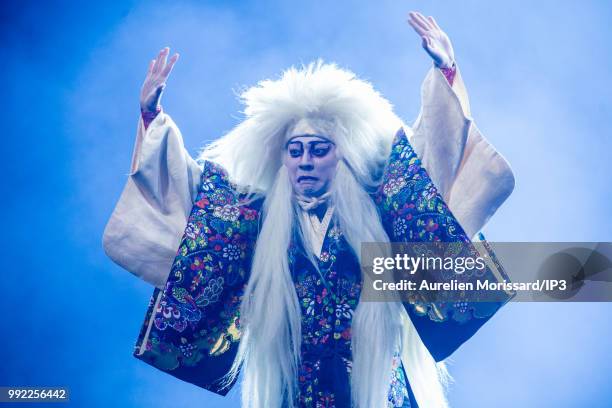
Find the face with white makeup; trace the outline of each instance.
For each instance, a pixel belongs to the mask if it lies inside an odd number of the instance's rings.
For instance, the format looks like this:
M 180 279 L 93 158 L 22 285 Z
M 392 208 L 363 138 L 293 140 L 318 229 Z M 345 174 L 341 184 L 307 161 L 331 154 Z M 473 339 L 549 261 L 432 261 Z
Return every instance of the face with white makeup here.
M 327 192 L 336 172 L 338 160 L 336 153 L 336 145 L 327 137 L 320 134 L 306 121 L 300 121 L 293 130 L 285 146 L 285 150 L 283 154 L 283 162 L 287 169 L 294 193 L 308 197 L 318 197 Z

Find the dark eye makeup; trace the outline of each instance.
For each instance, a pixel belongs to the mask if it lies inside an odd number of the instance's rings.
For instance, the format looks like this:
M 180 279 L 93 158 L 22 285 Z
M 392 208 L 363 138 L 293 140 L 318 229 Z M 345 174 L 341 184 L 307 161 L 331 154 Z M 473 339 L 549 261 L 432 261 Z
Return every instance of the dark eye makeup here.
M 313 156 L 318 157 L 323 157 L 327 155 L 331 148 L 332 143 L 327 141 L 313 141 L 308 143 L 310 152 Z M 287 145 L 287 150 L 289 154 L 292 158 L 297 158 L 301 156 L 304 152 L 304 148 L 302 142 L 292 142 Z
M 289 148 L 288 150 L 291 157 L 292 157 L 296 158 L 301 156 L 303 151 L 302 149 L 296 148 Z
M 311 148 L 311 152 L 314 156 L 319 157 L 323 157 L 328 153 L 330 149 L 330 145 L 328 144 L 325 146 L 312 146 Z
M 293 142 L 288 144 L 287 149 L 291 157 L 296 158 L 301 156 L 303 152 L 303 146 L 301 142 Z

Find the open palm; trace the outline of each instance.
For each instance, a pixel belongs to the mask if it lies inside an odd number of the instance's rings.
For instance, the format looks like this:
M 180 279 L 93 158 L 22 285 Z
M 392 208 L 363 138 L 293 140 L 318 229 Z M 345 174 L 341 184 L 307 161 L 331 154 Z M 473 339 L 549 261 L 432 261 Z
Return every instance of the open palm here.
M 408 22 L 422 39 L 422 45 L 425 50 L 432 58 L 436 66 L 443 68 L 448 68 L 453 66 L 455 60 L 453 48 L 449 38 L 445 32 L 440 28 L 432 16 L 426 17 L 417 12 L 410 12 Z
M 155 112 L 160 103 L 162 93 L 166 85 L 167 79 L 174 65 L 178 59 L 179 54 L 174 54 L 168 61 L 169 47 L 162 49 L 156 58 L 150 62 L 146 77 L 141 89 L 140 100 L 140 104 L 142 112 Z

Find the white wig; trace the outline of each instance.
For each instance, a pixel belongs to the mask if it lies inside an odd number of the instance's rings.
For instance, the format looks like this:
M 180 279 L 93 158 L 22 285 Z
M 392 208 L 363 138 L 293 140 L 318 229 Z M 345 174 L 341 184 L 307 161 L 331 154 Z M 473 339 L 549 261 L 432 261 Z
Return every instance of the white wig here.
M 319 61 L 301 69 L 291 68 L 285 71 L 279 80 L 265 80 L 243 92 L 240 97 L 245 106 L 245 120 L 229 133 L 205 148 L 199 157 L 217 162 L 225 168 L 235 183 L 243 187 L 247 186 L 253 191 L 268 192 L 274 183 L 278 169 L 282 166 L 280 153 L 284 146 L 286 132 L 299 120 L 305 118 L 328 122 L 328 128 L 335 129 L 335 135 L 330 135 L 353 168 L 360 182 L 370 185 L 375 183 L 374 177 L 379 175 L 390 148 L 394 134 L 403 123 L 393 112 L 391 105 L 367 82 L 357 79 L 353 73 Z
M 242 337 L 230 380 L 243 370 L 242 394 L 243 406 L 258 408 L 268 407 L 277 408 L 295 402 L 301 339 L 301 311 L 289 268 L 287 254 L 293 228 L 297 228 L 305 244 L 309 245 L 308 234 L 304 234 L 286 168 L 281 163 L 287 135 L 299 120 L 306 119 L 324 131 L 336 144 L 340 159 L 331 191 L 331 204 L 335 206 L 335 216 L 347 241 L 360 261 L 361 242 L 389 242 L 375 207 L 367 192 L 378 185 L 395 133 L 404 124 L 393 112 L 391 104 L 368 83 L 358 79 L 353 73 L 319 61 L 300 69 L 290 68 L 277 80 L 265 80 L 242 93 L 241 98 L 245 106 L 245 120 L 226 135 L 205 148 L 199 158 L 213 161 L 223 166 L 241 191 L 265 194 L 262 216 L 263 222 L 256 246 L 250 275 L 241 306 Z M 395 352 L 400 352 L 413 390 L 421 407 L 446 407 L 446 402 L 438 368 L 420 339 L 401 304 L 397 302 L 370 302 L 360 301 L 353 317 L 352 334 L 353 366 L 351 376 L 351 394 L 355 406 L 360 408 L 385 407 L 391 376 L 392 357 Z M 369 278 L 363 275 L 365 285 Z

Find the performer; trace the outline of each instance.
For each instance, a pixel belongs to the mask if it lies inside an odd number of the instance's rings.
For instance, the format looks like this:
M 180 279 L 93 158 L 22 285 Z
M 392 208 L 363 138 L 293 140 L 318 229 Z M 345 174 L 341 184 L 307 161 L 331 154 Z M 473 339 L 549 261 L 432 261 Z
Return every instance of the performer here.
M 449 39 L 432 18 L 410 12 L 409 22 L 435 63 L 422 84 L 422 110 L 412 129 L 401 122 L 388 102 L 367 83 L 335 65 L 316 63 L 300 69 L 290 68 L 277 80 L 265 80 L 241 94 L 247 118 L 234 129 L 204 149 L 195 161 L 185 149 L 178 128 L 160 106 L 161 95 L 178 54 L 168 59 L 167 47 L 152 61 L 141 93 L 141 115 L 130 173 L 126 185 L 104 232 L 104 250 L 118 264 L 156 286 L 133 355 L 174 376 L 225 396 L 242 371 L 242 399 L 244 407 L 446 407 L 444 360 L 464 342 L 499 308 L 500 304 L 426 304 L 361 301 L 361 290 L 370 278 L 360 270 L 361 242 L 420 241 L 456 241 L 469 243 L 513 189 L 514 179 L 508 163 L 479 132 L 471 117 L 467 96 Z

